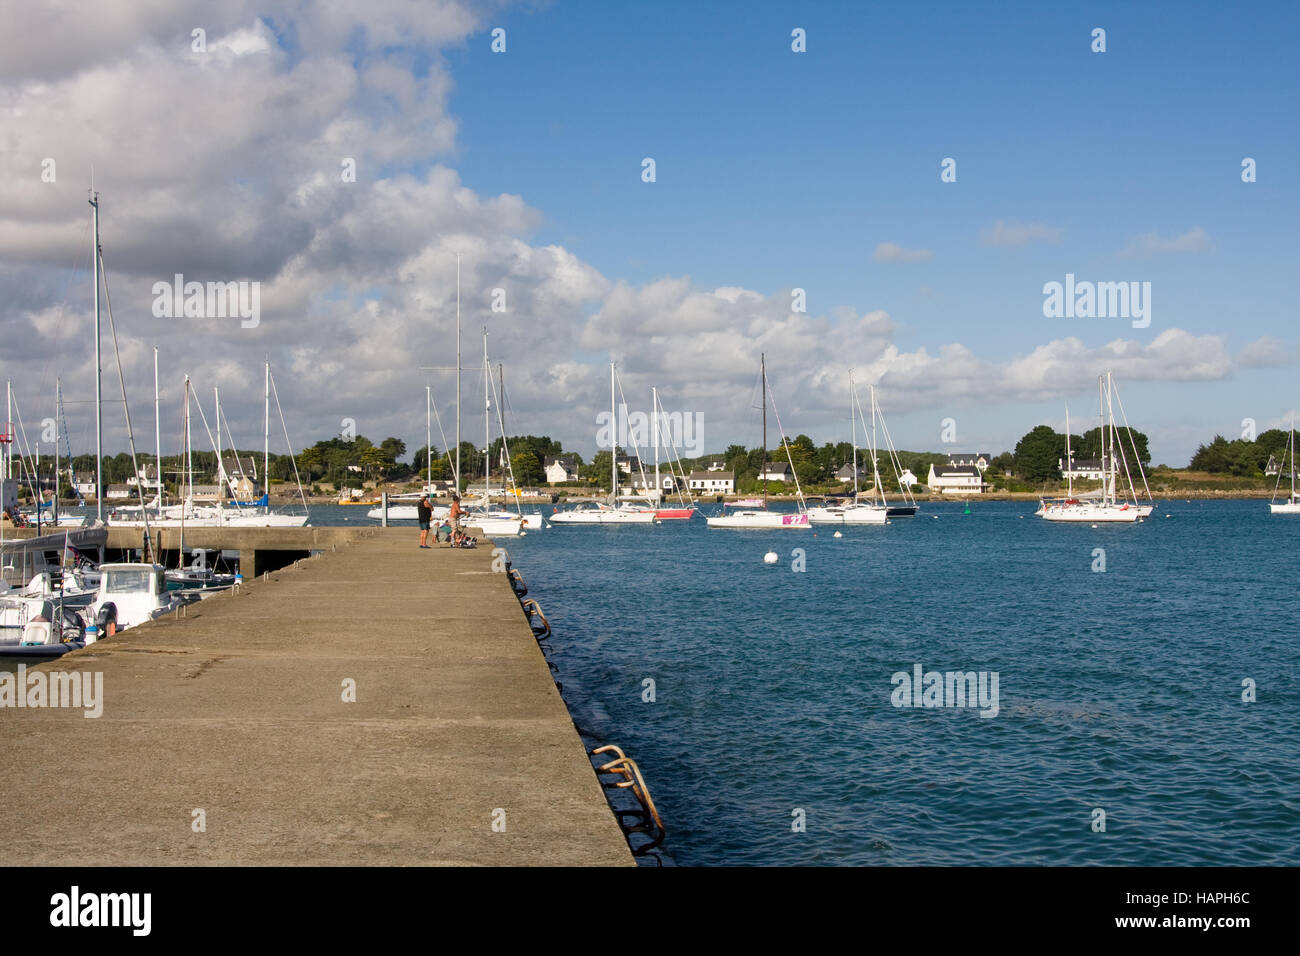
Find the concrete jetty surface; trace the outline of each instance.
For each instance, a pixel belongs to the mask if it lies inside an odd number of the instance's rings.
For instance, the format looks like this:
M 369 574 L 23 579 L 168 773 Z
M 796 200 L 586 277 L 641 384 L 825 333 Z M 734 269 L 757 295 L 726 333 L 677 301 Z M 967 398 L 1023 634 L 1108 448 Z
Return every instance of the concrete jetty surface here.
M 373 529 L 347 544 L 189 608 L 185 617 L 167 616 L 42 666 L 46 671 L 103 673 L 103 714 L 91 720 L 78 709 L 0 707 L 0 861 L 7 865 L 632 865 L 633 860 L 584 753 L 584 749 L 504 574 L 493 572 L 490 541 L 475 550 L 418 549 L 411 529 Z M 355 702 L 344 702 L 347 681 L 355 681 Z

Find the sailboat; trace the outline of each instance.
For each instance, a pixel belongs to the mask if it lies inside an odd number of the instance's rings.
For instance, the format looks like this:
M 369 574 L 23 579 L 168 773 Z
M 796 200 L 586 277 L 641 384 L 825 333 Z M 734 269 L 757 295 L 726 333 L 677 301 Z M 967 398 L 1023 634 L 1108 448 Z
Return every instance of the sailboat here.
M 672 438 L 670 429 L 670 447 L 672 453 L 669 458 L 669 468 L 675 492 L 680 502 L 676 507 L 656 507 L 655 514 L 657 520 L 690 520 L 695 514 L 697 509 L 689 488 L 689 481 L 677 455 L 675 442 Z M 660 432 L 659 425 L 659 412 L 661 407 L 657 393 L 657 387 L 652 387 L 652 427 L 654 438 L 654 464 L 656 501 L 662 505 L 662 484 L 659 467 Z M 674 457 L 677 462 L 677 469 L 673 467 Z
M 425 490 L 412 495 L 390 496 L 387 511 L 388 520 L 418 520 L 418 503 L 425 495 L 434 493 L 432 474 L 432 441 L 431 437 L 432 415 L 431 387 L 426 385 L 426 443 L 425 450 L 427 471 Z M 440 520 L 448 515 L 450 509 L 446 506 L 432 506 L 432 518 Z M 367 517 L 373 519 L 381 519 L 385 516 L 382 504 L 378 507 L 372 508 L 367 512 Z M 339 504 L 349 504 L 341 500 Z
M 111 523 L 118 526 L 137 527 L 149 526 L 167 528 L 188 526 L 195 527 L 304 527 L 309 520 L 301 483 L 298 487 L 304 511 L 301 515 L 273 512 L 269 505 L 269 491 L 255 501 L 246 503 L 235 501 L 233 507 L 223 507 L 219 501 L 204 505 L 196 501 L 193 494 L 192 446 L 189 424 L 190 380 L 187 375 L 184 422 L 189 491 L 181 503 L 165 507 L 161 506 L 161 475 L 157 501 L 145 507 L 122 507 L 110 512 Z M 218 389 L 214 388 L 215 410 L 215 438 L 207 426 L 206 415 L 202 420 L 217 459 L 219 496 L 230 488 L 230 478 L 226 474 L 222 454 L 222 416 Z M 263 479 L 269 489 L 269 406 L 273 383 L 268 361 L 265 365 L 265 391 Z M 286 445 L 288 440 L 286 426 L 285 431 Z
M 1099 401 L 1103 426 L 1101 433 L 1102 487 L 1098 492 L 1076 496 L 1073 492 L 1073 471 L 1069 441 L 1068 412 L 1067 407 L 1067 494 L 1065 498 L 1043 498 L 1036 514 L 1049 521 L 1095 523 L 1136 523 L 1150 515 L 1155 505 L 1139 503 L 1129 467 L 1127 451 L 1119 438 L 1114 415 L 1114 407 L 1118 399 L 1111 372 L 1099 377 Z M 1150 501 L 1150 491 L 1120 402 L 1121 414 L 1134 456 L 1134 461 Z M 1121 462 L 1128 485 L 1128 494 L 1122 501 L 1118 494 L 1118 480 Z
M 886 506 L 875 502 L 885 500 L 879 474 L 875 437 L 875 413 L 874 386 L 872 386 L 872 424 L 871 453 L 873 480 L 872 499 L 870 503 L 862 501 L 859 494 L 857 461 L 858 451 L 856 440 L 858 416 L 861 412 L 853 382 L 853 372 L 849 371 L 850 413 L 852 425 L 853 501 L 843 505 L 830 505 L 808 509 L 808 518 L 814 524 L 859 525 L 885 525 L 888 514 Z
M 1288 452 L 1290 453 L 1291 463 L 1289 471 L 1291 479 L 1291 489 L 1289 497 L 1280 503 L 1277 499 L 1277 491 L 1280 486 L 1282 473 L 1279 469 L 1278 479 L 1273 498 L 1270 504 L 1270 514 L 1300 514 L 1300 496 L 1297 492 L 1296 481 L 1295 440 L 1295 423 L 1293 419 L 1288 444 Z
M 462 525 L 477 528 L 486 536 L 517 535 L 523 532 L 524 520 L 522 514 L 491 509 L 491 454 L 490 424 L 492 403 L 490 391 L 491 387 L 491 370 L 487 350 L 487 331 L 484 327 L 483 336 L 484 344 L 483 359 L 485 416 L 484 471 L 484 494 L 481 501 L 473 504 L 468 508 L 461 519 Z M 506 452 L 506 440 L 502 421 L 502 451 Z
M 762 384 L 762 416 L 763 424 L 762 457 L 763 493 L 761 508 L 738 510 L 706 518 L 708 527 L 744 529 L 795 528 L 810 528 L 810 522 L 788 445 L 777 413 L 778 428 L 782 430 L 782 444 L 785 449 L 792 473 L 795 477 L 798 506 L 798 511 L 794 513 L 776 512 L 767 510 L 767 492 L 768 488 L 766 436 L 767 406 L 767 382 L 765 368 L 765 354 L 760 358 L 760 376 Z M 774 414 L 777 409 L 773 401 Z
M 882 409 L 876 399 L 874 386 L 871 386 L 871 397 L 873 412 L 873 429 L 878 421 L 887 448 L 890 462 L 894 470 L 902 503 L 891 504 L 884 501 L 888 518 L 903 517 L 914 517 L 919 509 L 916 499 L 902 477 L 905 470 L 902 464 L 895 446 Z
M 558 510 L 551 515 L 551 523 L 568 524 L 648 524 L 656 521 L 656 510 L 636 507 L 626 504 L 619 504 L 618 497 L 619 483 L 616 442 L 612 442 L 610 455 L 611 469 L 611 491 L 607 502 L 598 502 L 566 510 Z M 615 398 L 615 365 L 611 361 L 611 422 L 617 421 Z

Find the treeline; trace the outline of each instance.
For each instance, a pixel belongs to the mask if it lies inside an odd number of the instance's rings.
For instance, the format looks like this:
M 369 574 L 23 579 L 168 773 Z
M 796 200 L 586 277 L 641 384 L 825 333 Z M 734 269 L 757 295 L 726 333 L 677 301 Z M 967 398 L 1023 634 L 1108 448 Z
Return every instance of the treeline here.
M 58 460 L 59 476 L 58 483 L 60 497 L 73 497 L 74 493 L 69 482 L 69 468 L 79 481 L 94 482 L 96 474 L 94 454 L 83 454 Z M 34 456 L 23 458 L 16 456 L 14 462 L 15 477 L 25 490 L 33 475 L 38 475 L 42 488 L 52 488 L 55 459 L 51 456 L 42 456 L 38 464 Z M 125 484 L 138 474 L 129 452 L 102 457 L 103 483 L 105 487 Z M 174 493 L 183 484 L 188 483 L 189 465 L 184 455 L 169 456 L 163 455 L 161 464 L 164 489 Z M 218 471 L 216 453 L 195 451 L 191 457 L 195 485 L 216 483 Z M 273 481 L 293 481 L 293 460 L 291 456 L 271 454 L 269 458 L 269 472 Z M 224 456 L 228 462 L 237 456 L 242 461 L 253 458 L 259 481 L 264 484 L 262 450 L 227 451 Z M 138 453 L 135 462 L 141 470 L 148 469 L 148 486 L 152 488 L 156 480 L 157 459 L 153 453 Z
M 407 443 L 392 436 L 376 443 L 361 434 L 352 439 L 341 435 L 315 443 L 295 456 L 302 483 L 327 482 L 338 488 L 370 481 L 423 481 L 430 471 L 435 482 L 452 478 L 455 450 L 417 446 L 406 461 Z M 995 487 L 1035 486 L 1062 480 L 1060 465 L 1066 454 L 1066 435 L 1042 424 L 1022 436 L 1013 449 L 993 456 L 984 479 Z M 1272 428 L 1251 439 L 1228 440 L 1220 435 L 1199 446 L 1190 463 L 1189 470 L 1262 479 L 1271 460 L 1280 465 L 1287 452 L 1288 432 Z M 580 482 L 609 490 L 611 452 L 599 450 L 589 463 L 548 436 L 525 435 L 509 437 L 510 466 L 518 486 L 546 484 L 545 459 L 567 456 L 577 469 Z M 786 440 L 800 485 L 811 490 L 844 488 L 836 473 L 854 460 L 851 442 L 816 444 L 805 433 Z M 715 461 L 734 475 L 738 493 L 758 492 L 764 450 L 732 443 L 724 451 L 680 460 L 686 472 L 707 470 Z M 887 491 L 898 488 L 900 471 L 909 471 L 923 484 L 932 465 L 948 465 L 950 453 L 898 451 L 895 459 L 882 449 L 878 454 L 882 483 Z M 1148 436 L 1136 429 L 1116 428 L 1116 438 L 1130 463 L 1150 467 Z M 1105 429 L 1095 428 L 1069 437 L 1070 449 L 1076 462 L 1101 458 Z M 123 484 L 136 473 L 129 452 L 103 457 L 104 485 Z M 471 441 L 461 442 L 462 486 L 482 479 L 485 464 L 482 450 Z M 186 479 L 187 464 L 184 455 L 162 456 L 164 487 L 174 493 Z M 216 481 L 217 461 L 214 452 L 193 452 L 194 483 L 210 484 Z M 273 453 L 268 460 L 271 483 L 294 481 L 294 457 Z M 507 472 L 499 436 L 487 450 L 494 481 Z M 94 455 L 76 455 L 70 465 L 78 478 L 94 480 Z M 871 486 L 870 451 L 859 447 L 857 457 L 860 488 Z M 225 458 L 253 459 L 263 485 L 261 449 L 225 452 Z M 778 466 L 788 461 L 779 441 L 767 450 L 767 461 Z M 52 483 L 53 458 L 42 457 L 39 472 L 45 487 Z M 15 472 L 25 475 L 36 472 L 34 459 L 15 458 Z M 69 462 L 61 459 L 60 493 L 72 495 L 67 480 Z M 156 464 L 153 454 L 137 455 L 140 467 Z M 667 460 L 661 462 L 661 473 L 670 472 Z M 621 457 L 628 453 L 621 447 L 615 451 Z M 648 476 L 654 465 L 645 463 Z
M 1218 434 L 1207 444 L 1200 445 L 1190 461 L 1190 470 L 1244 477 L 1263 478 L 1271 457 L 1277 466 L 1282 466 L 1288 444 L 1289 432 L 1278 429 L 1270 429 L 1260 433 L 1253 441 L 1244 438 L 1230 441 Z
M 1066 457 L 1066 434 L 1057 432 L 1048 425 L 1038 425 L 1018 441 L 1013 452 L 997 456 L 991 463 L 990 470 L 1002 475 L 1009 470 L 1015 479 L 1031 484 L 1062 480 L 1060 464 Z M 1121 461 L 1127 460 L 1132 468 L 1139 461 L 1145 469 L 1149 465 L 1151 458 L 1148 445 L 1148 436 L 1139 431 L 1125 427 L 1116 427 L 1115 432 L 1116 457 Z M 1069 435 L 1069 451 L 1075 462 L 1102 459 L 1105 445 L 1110 445 L 1107 436 L 1108 428 L 1095 427 L 1080 435 Z

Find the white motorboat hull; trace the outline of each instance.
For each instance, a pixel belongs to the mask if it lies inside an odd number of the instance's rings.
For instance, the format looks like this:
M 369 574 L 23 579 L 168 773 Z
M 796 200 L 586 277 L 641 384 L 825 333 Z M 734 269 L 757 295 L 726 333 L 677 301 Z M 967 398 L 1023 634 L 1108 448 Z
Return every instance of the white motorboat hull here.
M 308 515 L 276 514 L 264 514 L 251 511 L 242 512 L 231 509 L 220 511 L 213 509 L 188 514 L 184 517 L 149 517 L 148 524 L 149 529 L 168 528 L 233 527 L 305 527 L 309 519 Z M 110 515 L 109 524 L 118 527 L 145 528 L 145 520 L 139 517 L 124 517 Z
M 487 536 L 519 535 L 523 529 L 523 523 L 517 515 L 509 518 L 486 516 L 468 516 L 461 521 L 464 527 L 477 529 Z
M 886 508 L 865 506 L 810 508 L 808 512 L 809 521 L 814 524 L 847 525 L 883 525 L 887 523 L 888 513 Z
M 806 529 L 811 527 L 808 513 L 785 513 L 758 510 L 760 511 L 742 511 L 707 518 L 707 526 L 721 528 L 748 529 L 800 528 Z
M 309 519 L 307 515 L 271 514 L 249 514 L 240 513 L 231 515 L 222 515 L 223 526 L 232 527 L 301 527 L 306 526 Z
M 1148 516 L 1152 510 L 1150 506 L 1115 506 L 1111 507 L 1098 505 L 1058 505 L 1040 507 L 1036 514 L 1046 520 L 1058 522 L 1090 523 L 1133 523 Z
M 655 511 L 649 511 L 614 509 L 580 509 L 571 511 L 557 511 L 551 517 L 551 523 L 568 524 L 649 524 L 655 521 Z
M 521 514 L 508 511 L 495 511 L 488 514 L 491 518 L 507 520 L 522 520 L 523 530 L 530 531 L 542 530 L 545 526 L 543 516 L 539 513 L 533 513 L 525 512 Z
M 388 508 L 388 520 L 418 520 L 418 508 L 414 505 L 394 505 L 390 504 Z M 432 510 L 432 516 L 436 519 L 445 519 L 449 513 L 449 506 L 435 506 Z M 383 507 L 376 507 L 367 511 L 366 516 L 368 518 L 379 520 L 383 518 Z

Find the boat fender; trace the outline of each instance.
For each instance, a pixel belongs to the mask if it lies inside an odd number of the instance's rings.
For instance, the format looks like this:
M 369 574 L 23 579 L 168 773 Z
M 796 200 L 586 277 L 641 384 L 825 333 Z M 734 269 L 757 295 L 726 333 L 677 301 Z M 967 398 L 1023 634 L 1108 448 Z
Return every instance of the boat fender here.
M 100 609 L 96 621 L 103 635 L 109 637 L 115 635 L 117 628 L 117 610 L 115 604 L 111 602 L 106 602 Z

